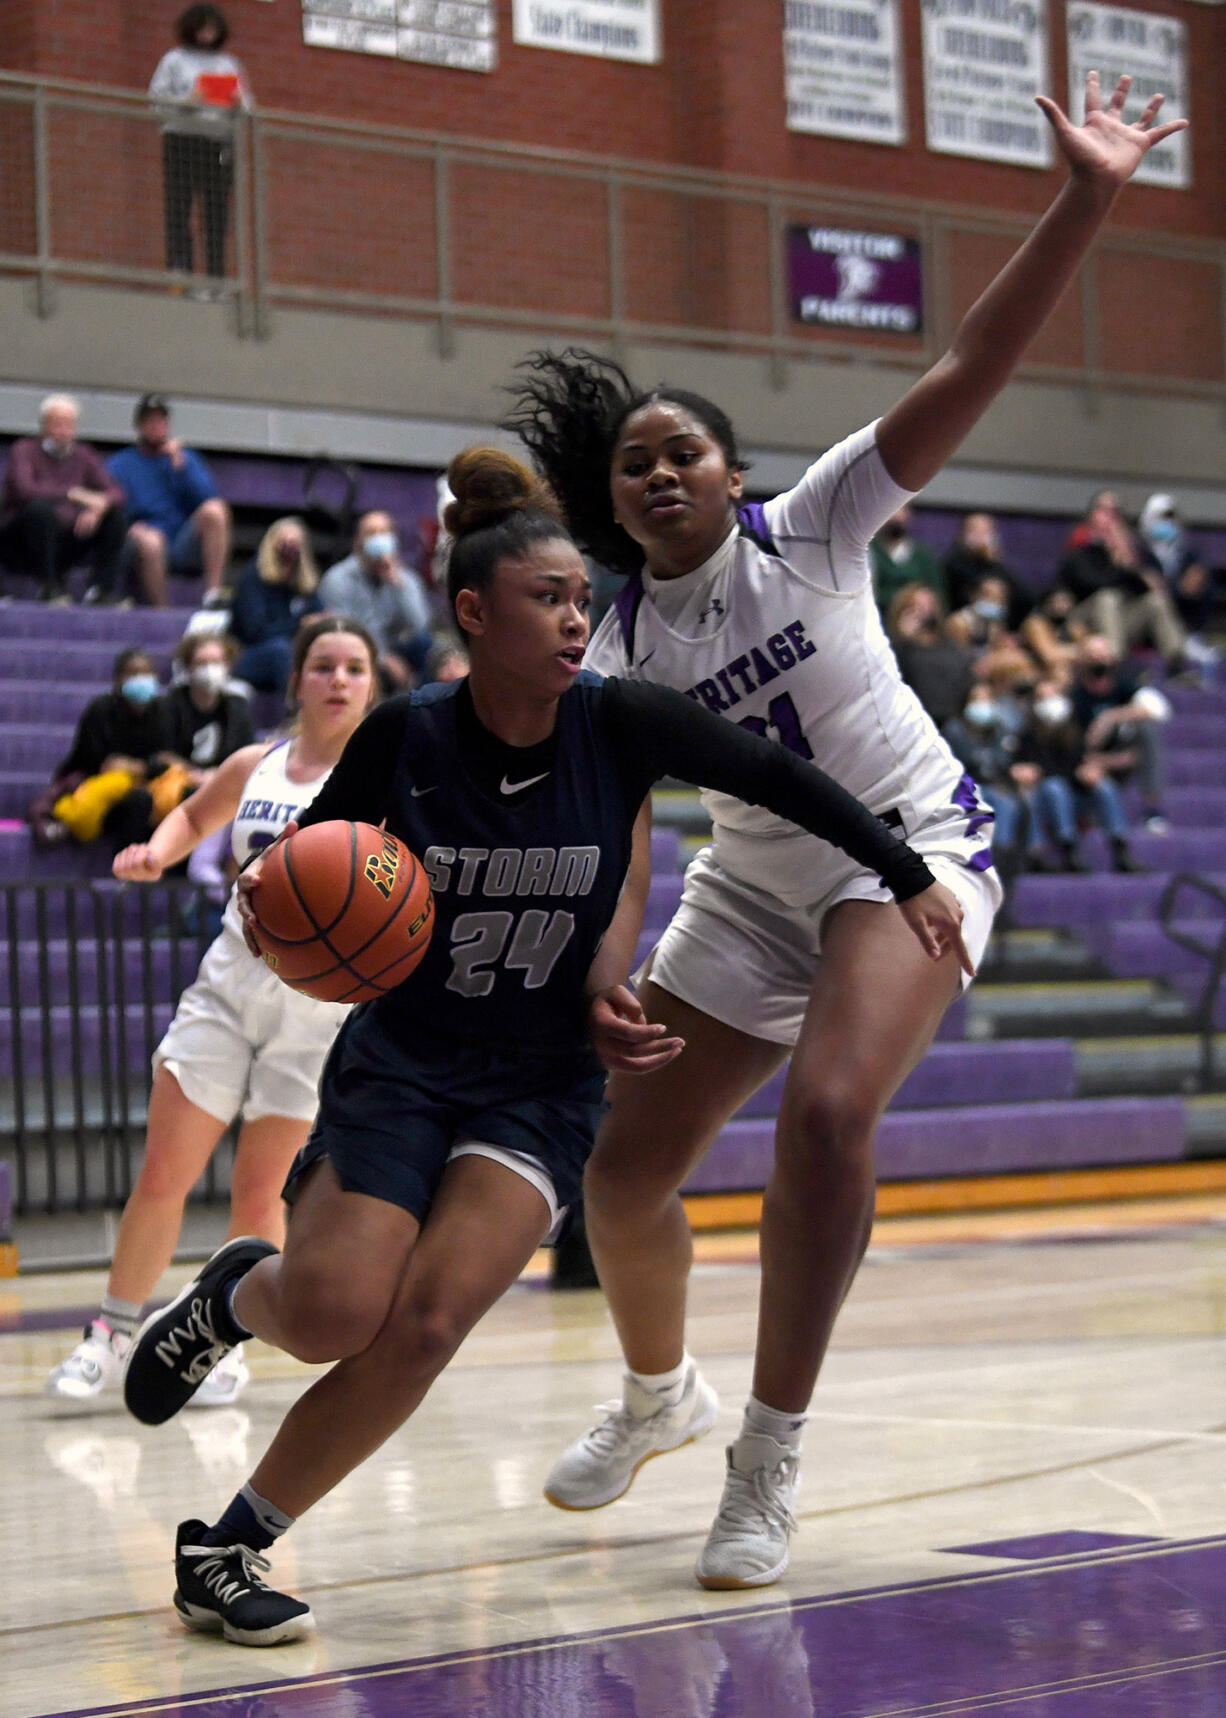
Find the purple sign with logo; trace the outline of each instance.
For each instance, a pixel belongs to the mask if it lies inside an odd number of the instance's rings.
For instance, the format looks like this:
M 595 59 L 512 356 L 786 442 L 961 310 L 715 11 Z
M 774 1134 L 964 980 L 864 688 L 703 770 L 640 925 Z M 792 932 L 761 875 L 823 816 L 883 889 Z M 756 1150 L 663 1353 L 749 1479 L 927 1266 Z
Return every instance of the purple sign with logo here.
M 790 302 L 793 316 L 801 322 L 834 328 L 879 330 L 911 334 L 922 330 L 923 291 L 920 241 L 894 234 L 792 224 L 787 230 L 787 261 Z

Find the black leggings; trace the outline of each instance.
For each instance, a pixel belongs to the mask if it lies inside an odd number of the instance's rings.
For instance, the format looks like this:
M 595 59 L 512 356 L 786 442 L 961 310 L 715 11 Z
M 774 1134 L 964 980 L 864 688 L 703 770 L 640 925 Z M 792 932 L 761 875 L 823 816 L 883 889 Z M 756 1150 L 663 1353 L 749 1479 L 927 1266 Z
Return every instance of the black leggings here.
M 225 275 L 226 228 L 233 180 L 232 149 L 230 142 L 201 135 L 169 132 L 163 134 L 163 151 L 167 268 L 189 272 L 193 270 L 192 203 L 198 197 L 200 204 L 207 274 L 219 278 Z

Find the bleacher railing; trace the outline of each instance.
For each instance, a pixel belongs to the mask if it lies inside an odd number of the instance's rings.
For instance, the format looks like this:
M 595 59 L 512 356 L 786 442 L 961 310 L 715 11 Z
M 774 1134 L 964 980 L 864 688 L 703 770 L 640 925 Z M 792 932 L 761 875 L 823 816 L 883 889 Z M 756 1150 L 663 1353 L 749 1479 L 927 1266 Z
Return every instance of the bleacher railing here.
M 1216 1059 L 1218 1001 L 1226 971 L 1226 891 L 1207 877 L 1194 873 L 1180 872 L 1171 876 L 1164 887 L 1158 906 L 1158 921 L 1166 936 L 1178 946 L 1204 959 L 1207 963 L 1202 990 L 1194 1011 L 1200 1043 L 1198 1083 L 1202 1093 L 1226 1086 L 1226 1069 L 1219 1070 Z M 1201 934 L 1188 924 L 1179 921 L 1179 910 L 1189 895 L 1205 897 L 1222 912 L 1218 923 Z
M 0 883 L 0 949 L 4 970 L 0 993 L 0 1157 L 13 1165 L 14 1209 L 20 1215 L 121 1207 L 131 1190 L 144 1137 L 151 1078 L 151 1056 L 217 925 L 217 909 L 197 885 L 175 881 L 135 888 L 105 880 Z M 208 1200 L 224 1196 L 225 1164 L 214 1156 L 196 1192 Z
M 570 334 L 611 344 L 650 340 L 763 355 L 779 380 L 786 364 L 822 355 L 922 369 L 945 347 L 965 301 L 958 284 L 1025 236 L 1027 217 L 972 213 L 955 205 L 673 167 L 263 109 L 232 120 L 233 203 L 222 293 L 232 308 L 231 333 L 241 338 L 265 338 L 278 307 L 311 307 L 432 322 L 444 356 L 459 324 Z M 53 316 L 60 281 L 93 281 L 164 293 L 190 291 L 182 276 L 165 267 L 160 116 L 142 92 L 0 71 L 0 272 L 28 277 L 34 311 Z M 1084 386 L 1226 401 L 1226 246 L 1209 240 L 1110 230 L 1082 270 L 1070 325 L 1022 369 L 1026 376 Z M 783 261 L 786 227 L 793 222 L 876 227 L 902 225 L 921 236 L 925 261 L 925 321 L 922 335 L 846 335 L 804 327 L 791 319 Z M 1123 269 L 1161 270 L 1175 263 L 1195 279 L 1222 356 L 1138 374 L 1110 366 L 1102 357 L 1108 281 Z

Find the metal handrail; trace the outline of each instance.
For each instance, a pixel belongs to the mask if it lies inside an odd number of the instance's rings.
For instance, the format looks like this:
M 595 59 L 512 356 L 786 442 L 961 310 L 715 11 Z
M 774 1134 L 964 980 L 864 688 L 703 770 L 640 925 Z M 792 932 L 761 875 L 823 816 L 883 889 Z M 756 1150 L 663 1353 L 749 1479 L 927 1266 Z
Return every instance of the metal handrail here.
M 1178 946 L 1207 960 L 1209 968 L 1201 998 L 1194 1011 L 1200 1036 L 1199 1090 L 1207 1091 L 1216 1084 L 1215 1055 L 1215 1020 L 1217 1000 L 1226 971 L 1226 889 L 1195 873 L 1181 872 L 1171 876 L 1164 887 L 1158 906 L 1158 923 L 1168 939 Z M 1222 909 L 1223 917 L 1214 941 L 1200 938 L 1194 933 L 1174 923 L 1176 905 L 1181 889 L 1188 889 L 1206 896 Z
M 946 200 L 611 156 L 573 149 L 438 133 L 376 122 L 259 107 L 238 117 L 236 128 L 235 271 L 225 284 L 235 304 L 234 331 L 241 337 L 267 338 L 271 305 L 302 305 L 433 320 L 441 354 L 452 353 L 456 323 L 581 332 L 616 345 L 630 340 L 711 347 L 766 355 L 780 384 L 786 363 L 817 358 L 910 370 L 926 367 L 947 341 L 952 319 L 947 243 L 953 233 L 1021 238 L 1033 225 L 1030 215 L 969 208 Z M 430 163 L 433 176 L 435 293 L 384 292 L 276 279 L 277 263 L 270 253 L 267 211 L 273 177 L 267 145 L 273 140 L 390 154 Z M 606 202 L 605 316 L 457 299 L 452 254 L 455 166 L 477 166 L 589 181 Z M 761 209 L 768 237 L 762 267 L 770 320 L 765 328 L 712 327 L 632 318 L 627 306 L 627 193 L 638 189 Z M 910 223 L 926 237 L 925 288 L 930 311 L 922 340 L 888 347 L 816 330 L 806 336 L 789 328 L 778 249 L 786 221 L 824 218 Z M 33 184 L 34 252 L 0 254 L 0 271 L 34 276 L 36 309 L 51 315 L 55 279 L 105 279 L 152 287 L 171 287 L 173 272 L 117 261 L 57 259 L 51 242 L 55 224 L 46 161 L 48 130 L 60 110 L 154 118 L 154 107 L 145 91 L 0 70 L 0 103 L 28 106 L 36 134 Z M 1226 378 L 1128 373 L 1104 367 L 1098 354 L 1092 256 L 1081 284 L 1082 363 L 1028 362 L 1018 368 L 1024 379 L 1102 390 L 1226 401 Z M 1226 351 L 1226 247 L 1218 238 L 1140 231 L 1117 225 L 1102 235 L 1095 254 L 1198 262 L 1216 268 L 1220 281 L 1222 345 Z

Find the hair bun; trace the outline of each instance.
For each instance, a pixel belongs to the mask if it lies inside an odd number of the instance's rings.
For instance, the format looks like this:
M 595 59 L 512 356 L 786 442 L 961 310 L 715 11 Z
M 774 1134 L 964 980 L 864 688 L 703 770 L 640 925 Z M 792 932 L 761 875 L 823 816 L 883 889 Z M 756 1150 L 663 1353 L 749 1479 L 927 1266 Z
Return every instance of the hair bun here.
M 502 522 L 516 512 L 543 514 L 561 522 L 561 509 L 548 485 L 520 460 L 505 451 L 489 447 L 468 448 L 452 458 L 446 477 L 454 498 L 444 509 L 443 526 L 456 540 Z

